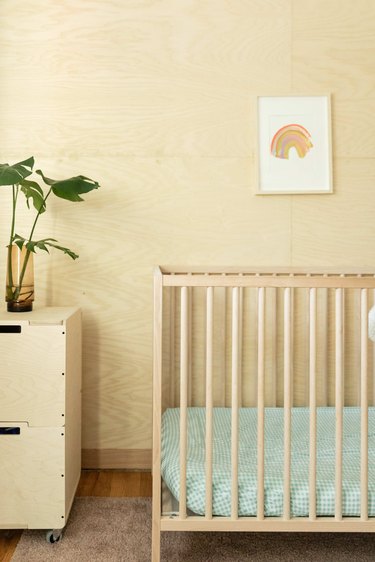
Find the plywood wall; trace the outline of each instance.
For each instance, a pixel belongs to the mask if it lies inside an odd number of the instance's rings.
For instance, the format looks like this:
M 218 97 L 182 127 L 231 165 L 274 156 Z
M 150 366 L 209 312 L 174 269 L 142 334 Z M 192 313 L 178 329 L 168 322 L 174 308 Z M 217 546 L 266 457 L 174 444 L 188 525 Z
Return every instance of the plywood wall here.
M 187 264 L 334 265 L 375 265 L 375 5 L 373 0 L 217 0 L 28 0 L 2 0 L 0 4 L 0 161 L 14 162 L 34 154 L 39 166 L 52 178 L 81 173 L 100 181 L 102 187 L 79 205 L 53 200 L 39 227 L 40 236 L 52 235 L 81 255 L 76 263 L 61 255 L 41 256 L 36 260 L 37 305 L 81 305 L 84 315 L 84 448 L 92 450 L 147 450 L 151 443 L 152 266 L 158 263 Z M 256 197 L 254 184 L 255 144 L 254 102 L 257 94 L 324 93 L 332 93 L 334 177 L 334 195 Z M 10 203 L 8 190 L 1 188 L 0 237 L 3 248 L 7 242 Z M 27 216 L 24 209 L 18 230 L 26 231 Z M 5 249 L 0 262 L 0 278 L 5 278 Z

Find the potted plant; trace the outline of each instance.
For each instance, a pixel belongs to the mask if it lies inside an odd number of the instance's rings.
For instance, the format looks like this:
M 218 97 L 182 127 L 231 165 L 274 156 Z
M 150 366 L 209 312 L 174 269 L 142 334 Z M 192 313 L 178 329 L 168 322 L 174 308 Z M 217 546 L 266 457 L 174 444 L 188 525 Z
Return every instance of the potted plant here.
M 99 183 L 81 175 L 62 180 L 54 180 L 45 176 L 41 169 L 34 172 L 41 177 L 46 186 L 45 193 L 35 178 L 29 179 L 33 172 L 34 158 L 32 157 L 12 165 L 7 164 L 0 164 L 0 186 L 10 186 L 12 190 L 12 214 L 7 256 L 7 265 L 6 298 L 8 311 L 15 312 L 31 311 L 34 298 L 33 265 L 33 254 L 39 249 L 48 252 L 50 248 L 54 248 L 65 253 L 73 259 L 77 259 L 78 255 L 70 249 L 59 245 L 57 240 L 50 238 L 36 240 L 34 236 L 35 230 L 40 217 L 46 210 L 47 199 L 52 195 L 74 202 L 83 201 L 81 195 L 99 187 Z M 26 238 L 16 232 L 16 213 L 18 197 L 21 193 L 26 197 L 27 205 L 30 209 L 30 199 L 36 212 L 35 217 L 29 234 Z

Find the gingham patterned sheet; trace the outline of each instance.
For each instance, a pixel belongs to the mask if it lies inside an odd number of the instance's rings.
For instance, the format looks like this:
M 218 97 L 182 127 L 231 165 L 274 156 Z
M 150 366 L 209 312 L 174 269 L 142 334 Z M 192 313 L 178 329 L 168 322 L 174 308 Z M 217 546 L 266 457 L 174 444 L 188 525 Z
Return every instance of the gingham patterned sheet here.
M 264 507 L 266 516 L 281 516 L 283 509 L 283 420 L 284 412 L 282 408 L 265 408 L 265 494 Z M 335 408 L 325 407 L 317 410 L 317 514 L 321 516 L 333 516 L 335 509 Z M 239 412 L 239 516 L 257 516 L 257 410 L 253 408 L 242 408 Z M 231 516 L 231 408 L 214 408 L 213 495 L 213 515 Z M 309 516 L 309 408 L 292 408 L 291 512 L 293 516 Z M 205 515 L 205 408 L 188 408 L 187 507 L 196 514 Z M 360 408 L 347 406 L 344 410 L 343 463 L 343 516 L 360 516 Z M 179 409 L 167 409 L 162 418 L 162 477 L 175 498 L 178 499 L 180 486 L 179 463 Z M 369 462 L 368 507 L 370 516 L 375 516 L 375 408 L 369 408 Z

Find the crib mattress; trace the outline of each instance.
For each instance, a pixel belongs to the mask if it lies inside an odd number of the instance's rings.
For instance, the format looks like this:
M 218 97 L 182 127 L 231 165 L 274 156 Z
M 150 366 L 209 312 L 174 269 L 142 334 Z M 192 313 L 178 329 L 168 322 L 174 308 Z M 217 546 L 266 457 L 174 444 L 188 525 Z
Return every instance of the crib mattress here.
M 265 408 L 265 458 L 264 507 L 266 516 L 281 516 L 283 511 L 283 473 L 284 455 L 283 440 L 284 412 L 282 408 Z M 257 408 L 242 408 L 239 412 L 239 451 L 238 480 L 239 516 L 257 516 Z M 317 408 L 317 514 L 321 516 L 333 516 L 335 509 L 335 409 L 329 407 Z M 213 415 L 213 515 L 230 517 L 231 505 L 231 408 L 215 408 Z M 291 507 L 292 516 L 309 516 L 309 408 L 292 408 Z M 187 494 L 187 507 L 196 514 L 205 515 L 205 408 L 188 408 Z M 343 461 L 343 516 L 360 516 L 360 409 L 355 407 L 344 408 Z M 168 409 L 162 416 L 162 456 L 161 469 L 163 479 L 175 498 L 179 498 L 180 480 L 179 457 L 179 409 Z M 368 507 L 370 516 L 375 516 L 375 408 L 369 408 L 369 462 Z

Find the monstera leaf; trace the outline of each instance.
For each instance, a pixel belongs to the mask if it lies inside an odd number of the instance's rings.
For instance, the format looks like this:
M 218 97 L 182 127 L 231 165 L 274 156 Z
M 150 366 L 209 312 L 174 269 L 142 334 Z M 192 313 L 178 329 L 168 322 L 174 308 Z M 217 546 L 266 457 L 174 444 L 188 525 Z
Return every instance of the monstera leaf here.
M 21 190 L 24 194 L 26 196 L 28 209 L 30 208 L 29 199 L 32 199 L 33 205 L 38 212 L 41 213 L 45 212 L 46 206 L 44 198 L 44 194 L 42 189 L 37 182 L 25 179 L 20 182 Z
M 23 237 L 17 234 L 15 234 L 13 238 L 13 243 L 17 245 L 21 250 L 24 245 L 30 252 L 36 253 L 36 249 L 44 250 L 49 254 L 49 247 L 51 247 L 61 251 L 65 254 L 69 255 L 73 260 L 77 259 L 79 257 L 76 253 L 69 249 L 65 247 L 55 244 L 56 240 L 52 238 L 47 238 L 35 241 L 29 241 Z
M 15 185 L 19 183 L 27 177 L 32 174 L 32 169 L 34 165 L 34 157 L 27 158 L 28 159 L 13 165 L 5 164 L 0 164 L 0 186 L 4 186 Z
M 64 180 L 54 180 L 45 176 L 41 170 L 35 170 L 42 177 L 44 182 L 51 187 L 52 191 L 56 196 L 70 201 L 77 202 L 83 201 L 80 195 L 91 191 L 94 189 L 98 189 L 99 183 L 84 176 L 80 175 Z

